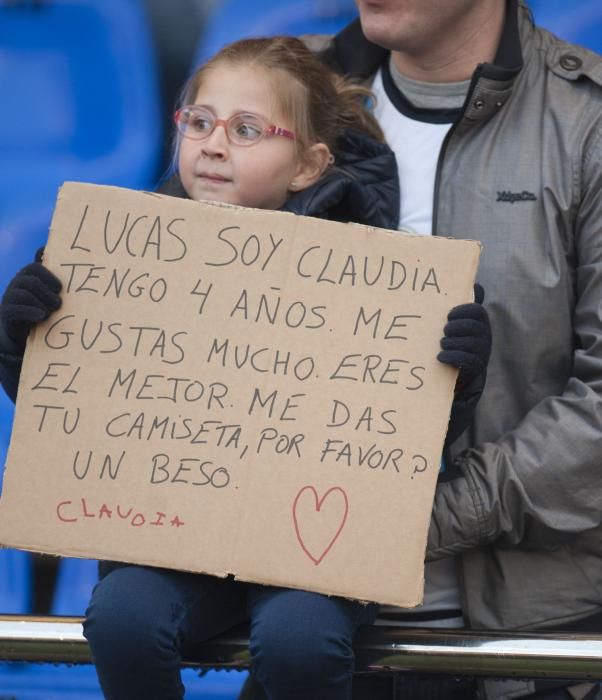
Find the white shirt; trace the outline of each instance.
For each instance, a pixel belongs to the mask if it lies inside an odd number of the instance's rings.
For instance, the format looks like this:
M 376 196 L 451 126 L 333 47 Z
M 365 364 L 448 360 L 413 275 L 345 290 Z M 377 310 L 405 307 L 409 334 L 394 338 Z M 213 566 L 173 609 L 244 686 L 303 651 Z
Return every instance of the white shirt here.
M 383 131 L 388 144 L 394 152 L 397 160 L 400 186 L 400 216 L 398 228 L 419 234 L 431 235 L 434 187 L 438 157 L 442 144 L 451 124 L 428 123 L 411 119 L 399 111 L 387 96 L 383 85 L 381 71 L 376 74 L 372 89 L 378 99 L 374 112 Z

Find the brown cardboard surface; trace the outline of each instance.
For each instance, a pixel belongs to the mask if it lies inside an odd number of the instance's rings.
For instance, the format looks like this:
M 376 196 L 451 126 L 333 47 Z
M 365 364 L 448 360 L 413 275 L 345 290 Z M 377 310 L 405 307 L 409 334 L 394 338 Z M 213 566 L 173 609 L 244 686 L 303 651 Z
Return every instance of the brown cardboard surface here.
M 410 607 L 421 602 L 426 534 L 456 373 L 435 359 L 449 308 L 470 300 L 481 246 L 476 242 L 424 237 L 279 213 L 202 203 L 109 187 L 67 182 L 59 194 L 43 262 L 63 281 L 63 306 L 29 335 L 0 504 L 0 542 L 7 546 L 64 555 L 130 561 L 293 587 Z

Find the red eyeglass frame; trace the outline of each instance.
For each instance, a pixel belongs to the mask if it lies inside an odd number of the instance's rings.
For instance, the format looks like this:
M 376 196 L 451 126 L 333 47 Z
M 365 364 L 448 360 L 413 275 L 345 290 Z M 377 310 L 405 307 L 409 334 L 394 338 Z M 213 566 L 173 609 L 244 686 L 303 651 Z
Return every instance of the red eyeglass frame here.
M 297 139 L 295 133 L 287 129 L 268 123 L 266 119 L 260 115 L 249 112 L 239 112 L 226 119 L 218 119 L 212 111 L 206 108 L 195 105 L 185 105 L 174 113 L 174 122 L 179 132 L 184 138 L 188 138 L 192 140 L 203 141 L 210 137 L 219 125 L 223 127 L 227 137 L 230 142 L 244 147 L 248 147 L 257 144 L 266 136 L 281 136 L 293 140 Z M 236 142 L 231 139 L 228 130 L 228 126 L 231 121 L 242 115 L 248 115 L 253 117 L 258 120 L 261 124 L 266 124 L 263 128 L 261 137 L 254 141 L 247 143 Z M 210 115 L 213 121 L 213 129 L 203 136 L 193 136 L 182 131 L 180 127 L 181 123 L 180 116 L 186 110 L 201 111 Z

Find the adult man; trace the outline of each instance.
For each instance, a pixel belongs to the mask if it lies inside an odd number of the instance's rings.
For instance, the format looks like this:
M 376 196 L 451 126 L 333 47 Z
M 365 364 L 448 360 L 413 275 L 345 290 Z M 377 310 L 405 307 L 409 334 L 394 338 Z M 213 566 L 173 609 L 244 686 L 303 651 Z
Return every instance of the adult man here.
M 565 43 L 535 27 L 523 0 L 356 0 L 361 18 L 323 47 L 324 59 L 340 71 L 372 82 L 378 101 L 376 112 L 399 163 L 402 210 L 400 225 L 422 233 L 477 239 L 485 244 L 478 278 L 484 287 L 494 335 L 494 346 L 485 390 L 471 429 L 452 445 L 447 456 L 448 471 L 437 487 L 427 553 L 427 579 L 425 609 L 442 624 L 505 630 L 560 629 L 602 631 L 602 512 L 599 489 L 599 471 L 602 449 L 602 57 Z M 502 692 L 491 686 L 489 697 L 510 697 L 508 686 Z M 534 690 L 528 683 L 514 698 Z
M 471 428 L 455 442 L 446 456 L 447 470 L 437 487 L 427 551 L 425 606 L 414 615 L 384 610 L 386 620 L 492 629 L 602 631 L 602 512 L 599 487 L 602 435 L 602 57 L 560 41 L 535 26 L 523 0 L 356 0 L 361 18 L 333 39 L 312 38 L 313 45 L 335 69 L 371 83 L 377 96 L 376 114 L 398 159 L 401 194 L 400 226 L 421 233 L 478 239 L 485 244 L 477 279 L 484 285 L 494 338 L 487 383 Z M 538 690 L 538 698 L 596 697 L 596 687 L 546 688 L 544 683 L 487 683 L 487 698 L 525 697 Z M 403 691 L 398 697 L 436 697 L 433 687 Z M 452 697 L 445 689 L 438 697 Z

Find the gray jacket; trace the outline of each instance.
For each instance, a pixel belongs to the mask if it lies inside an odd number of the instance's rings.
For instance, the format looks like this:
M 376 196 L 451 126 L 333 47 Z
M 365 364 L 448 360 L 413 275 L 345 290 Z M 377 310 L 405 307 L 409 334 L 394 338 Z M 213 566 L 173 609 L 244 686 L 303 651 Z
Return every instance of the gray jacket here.
M 458 554 L 466 619 L 471 627 L 525 629 L 573 626 L 602 612 L 602 57 L 561 41 L 533 25 L 528 8 L 511 0 L 501 43 L 495 63 L 478 66 L 462 114 L 445 140 L 439 161 L 434 206 L 434 231 L 439 235 L 480 240 L 485 246 L 477 278 L 484 285 L 495 340 L 485 389 L 472 428 L 451 447 L 457 477 L 437 485 L 427 555 L 430 560 Z M 384 52 L 365 40 L 357 22 L 332 40 L 322 55 L 332 66 L 358 77 L 369 78 L 384 58 Z

